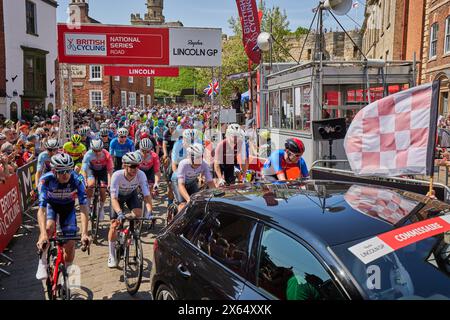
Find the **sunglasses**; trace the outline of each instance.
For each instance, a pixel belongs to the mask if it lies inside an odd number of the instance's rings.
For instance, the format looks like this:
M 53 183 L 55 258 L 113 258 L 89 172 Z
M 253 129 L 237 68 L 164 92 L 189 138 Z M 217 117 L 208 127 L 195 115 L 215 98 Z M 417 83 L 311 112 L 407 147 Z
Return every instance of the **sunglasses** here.
M 120 139 L 127 138 L 127 136 L 119 136 Z
M 47 149 L 48 152 L 55 152 L 59 149 Z
M 73 171 L 71 170 L 64 170 L 60 171 L 56 171 L 57 174 L 60 175 L 66 175 L 71 173 Z
M 303 155 L 302 154 L 298 154 L 294 153 L 289 150 L 288 149 L 288 154 L 293 157 L 295 158 L 299 158 Z
M 138 167 L 138 165 L 129 165 L 126 167 L 133 169 L 137 169 Z
M 100 136 L 103 138 L 108 138 L 110 136 L 105 135 L 107 136 Z

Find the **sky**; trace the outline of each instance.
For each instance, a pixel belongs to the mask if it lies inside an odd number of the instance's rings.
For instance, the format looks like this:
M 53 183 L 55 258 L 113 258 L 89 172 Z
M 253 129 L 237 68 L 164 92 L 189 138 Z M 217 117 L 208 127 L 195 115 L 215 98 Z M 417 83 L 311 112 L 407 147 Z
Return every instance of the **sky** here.
M 167 21 L 180 21 L 187 27 L 207 27 L 222 28 L 222 32 L 231 35 L 232 33 L 227 22 L 230 17 L 238 17 L 238 12 L 235 0 L 165 0 L 163 13 Z M 89 4 L 90 16 L 95 19 L 105 24 L 109 24 L 130 25 L 130 15 L 133 13 L 140 13 L 142 18 L 147 11 L 145 0 L 87 0 Z M 266 6 L 270 8 L 277 5 L 281 10 L 285 10 L 290 23 L 289 28 L 293 30 L 300 26 L 308 28 L 311 23 L 314 14 L 312 10 L 320 2 L 317 0 L 266 0 Z M 348 30 L 361 26 L 363 21 L 365 0 L 353 0 L 354 3 L 359 3 L 359 8 L 351 10 L 347 16 L 338 17 L 343 26 Z M 58 0 L 58 22 L 65 22 L 67 19 L 67 6 L 70 0 Z M 324 26 L 329 30 L 336 30 L 338 25 L 331 16 L 324 18 Z M 349 17 L 356 21 L 356 23 L 352 21 Z

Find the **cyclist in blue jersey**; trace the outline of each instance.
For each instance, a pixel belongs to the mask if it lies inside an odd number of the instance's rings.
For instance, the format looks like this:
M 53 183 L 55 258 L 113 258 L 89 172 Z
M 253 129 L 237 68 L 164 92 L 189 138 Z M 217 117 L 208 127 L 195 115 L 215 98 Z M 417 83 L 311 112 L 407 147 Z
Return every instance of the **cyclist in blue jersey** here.
M 165 124 L 164 120 L 161 119 L 157 121 L 157 125 L 153 130 L 153 134 L 155 138 L 157 143 L 156 148 L 156 154 L 161 155 L 162 147 L 164 139 L 164 132 L 168 129 L 165 125 Z
M 46 151 L 40 153 L 38 157 L 35 179 L 36 186 L 39 186 L 39 183 L 41 176 L 51 171 L 51 157 L 55 155 L 57 153 L 59 145 L 58 146 L 58 141 L 55 139 L 48 139 L 43 145 L 46 150 Z
M 265 180 L 270 182 L 277 181 L 284 181 L 288 180 L 287 173 L 286 171 L 291 168 L 299 168 L 301 174 L 300 178 L 309 178 L 309 172 L 306 163 L 302 157 L 305 150 L 304 143 L 299 139 L 293 138 L 286 141 L 284 150 L 282 149 L 274 151 L 272 153 L 265 163 L 262 172 Z
M 91 131 L 89 127 L 81 127 L 78 131 L 81 137 L 81 143 L 86 146 L 86 150 L 90 148 L 91 139 L 92 140 L 90 136 L 90 131 Z
M 68 237 L 77 235 L 77 223 L 75 207 L 75 199 L 78 198 L 81 213 L 81 238 L 83 245 L 87 246 L 90 241 L 88 234 L 88 214 L 87 199 L 85 189 L 85 185 L 83 177 L 74 171 L 74 160 L 67 154 L 62 153 L 56 155 L 51 158 L 52 171 L 41 177 L 40 183 L 38 220 L 40 231 L 39 239 L 36 245 L 43 253 L 39 262 L 36 278 L 42 280 L 47 278 L 47 250 L 49 237 L 53 236 L 56 230 L 64 236 Z M 69 241 L 64 246 L 64 257 L 68 267 L 70 266 L 74 259 L 75 253 L 75 241 Z
M 106 128 L 101 128 L 99 132 L 99 138 L 102 141 L 105 148 L 109 148 L 111 141 L 115 138 L 110 139 L 109 134 L 109 130 Z
M 109 152 L 112 157 L 113 157 L 114 161 L 114 171 L 121 170 L 122 168 L 122 158 L 126 153 L 135 151 L 135 147 L 133 141 L 128 138 L 128 130 L 124 128 L 120 128 L 118 131 L 118 137 L 113 139 L 111 142 Z

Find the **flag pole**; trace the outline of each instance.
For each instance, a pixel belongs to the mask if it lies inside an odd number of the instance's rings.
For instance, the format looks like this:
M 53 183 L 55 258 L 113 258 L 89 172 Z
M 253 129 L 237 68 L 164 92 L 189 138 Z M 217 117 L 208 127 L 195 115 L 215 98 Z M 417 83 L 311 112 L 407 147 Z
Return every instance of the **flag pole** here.
M 435 198 L 434 194 L 435 194 L 433 187 L 435 161 L 436 157 L 437 133 L 438 110 L 439 106 L 440 90 L 440 80 L 435 80 L 432 85 L 432 91 L 431 114 L 431 120 L 430 127 L 431 133 L 430 137 L 429 142 L 431 142 L 432 150 L 432 160 L 430 164 L 431 169 L 430 172 L 430 182 L 429 191 L 427 196 L 431 198 Z

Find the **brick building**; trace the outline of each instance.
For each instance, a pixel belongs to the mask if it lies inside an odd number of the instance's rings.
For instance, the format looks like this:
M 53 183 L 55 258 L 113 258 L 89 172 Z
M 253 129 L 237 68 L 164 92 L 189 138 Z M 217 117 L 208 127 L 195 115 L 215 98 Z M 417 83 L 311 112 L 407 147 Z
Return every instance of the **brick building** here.
M 422 75 L 422 82 L 428 82 L 439 79 L 441 80 L 440 113 L 445 115 L 450 112 L 448 103 L 450 87 L 450 0 L 426 0 L 425 11 L 425 21 L 423 42 Z
M 142 19 L 140 13 L 131 14 L 131 25 L 153 25 L 169 27 L 175 27 L 177 26 L 182 27 L 183 25 L 180 21 L 172 22 L 166 22 L 163 14 L 164 6 L 164 0 L 147 0 L 146 3 L 147 8 L 147 12 Z
M 5 41 L 4 25 L 3 10 L 3 0 L 0 0 L 0 110 L 6 110 L 6 62 Z
M 99 107 L 139 105 L 148 107 L 153 105 L 154 87 L 153 79 L 149 77 L 133 77 L 105 76 L 101 65 L 71 65 L 72 88 L 73 106 L 76 108 Z M 83 0 L 73 0 L 69 5 L 72 23 L 76 25 L 77 22 L 86 23 L 101 23 L 89 16 L 89 5 Z M 68 101 L 68 84 L 66 80 L 64 85 L 65 101 Z M 60 91 L 59 76 L 58 79 L 58 88 L 57 92 L 58 96 L 58 108 L 60 103 L 59 95 Z M 60 69 L 58 65 L 58 75 Z M 65 77 L 67 80 L 67 73 Z

